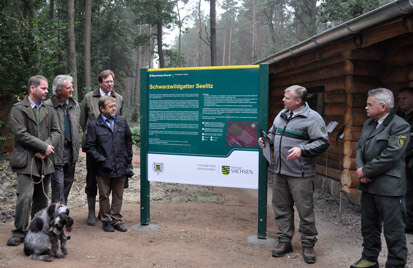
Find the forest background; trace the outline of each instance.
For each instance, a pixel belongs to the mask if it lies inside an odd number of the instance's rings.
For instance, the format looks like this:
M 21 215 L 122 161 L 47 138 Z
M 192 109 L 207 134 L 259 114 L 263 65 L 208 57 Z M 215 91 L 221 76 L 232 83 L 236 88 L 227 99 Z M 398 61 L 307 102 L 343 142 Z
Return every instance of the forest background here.
M 29 77 L 36 74 L 41 74 L 49 79 L 50 89 L 54 76 L 61 74 L 71 74 L 74 78 L 75 98 L 81 102 L 85 94 L 97 87 L 97 74 L 104 69 L 112 69 L 116 76 L 115 90 L 126 98 L 124 113 L 131 123 L 139 121 L 140 81 L 140 68 L 185 67 L 252 64 L 258 60 L 278 52 L 310 37 L 390 2 L 389 0 L 174 0 L 0 0 L 0 107 L 0 141 L 10 139 L 7 129 L 8 114 L 12 104 L 26 94 L 26 84 Z M 173 31 L 175 38 L 170 42 L 166 42 L 165 32 Z

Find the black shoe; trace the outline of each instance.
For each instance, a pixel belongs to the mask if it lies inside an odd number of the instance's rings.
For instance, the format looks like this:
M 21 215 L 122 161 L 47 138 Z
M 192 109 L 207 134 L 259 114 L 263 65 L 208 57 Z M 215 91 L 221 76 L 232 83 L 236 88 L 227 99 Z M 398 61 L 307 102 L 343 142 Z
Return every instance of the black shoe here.
M 106 232 L 114 232 L 115 229 L 114 228 L 110 222 L 103 222 L 103 230 Z
M 413 228 L 411 227 L 407 227 L 406 225 L 405 232 L 407 234 L 413 234 Z
M 114 229 L 116 229 L 118 231 L 123 232 L 127 232 L 127 228 L 120 223 L 116 223 L 118 224 L 113 225 Z
M 293 251 L 293 249 L 291 245 L 291 243 L 287 243 L 279 242 L 278 244 L 272 252 L 272 256 L 275 257 L 282 257 L 286 254 Z
M 7 245 L 10 246 L 17 246 L 21 244 L 24 240 L 24 238 L 22 237 L 17 236 L 13 236 L 7 241 Z
M 306 247 L 308 248 L 303 248 L 303 253 L 304 261 L 308 264 L 312 264 L 316 262 L 316 258 L 314 250 L 312 247 Z

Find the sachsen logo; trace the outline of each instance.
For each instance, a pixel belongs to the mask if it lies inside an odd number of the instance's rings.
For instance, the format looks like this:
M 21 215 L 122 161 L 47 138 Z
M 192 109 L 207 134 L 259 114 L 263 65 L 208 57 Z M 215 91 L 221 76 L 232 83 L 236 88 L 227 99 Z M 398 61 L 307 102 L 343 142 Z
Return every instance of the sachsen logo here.
M 240 167 L 222 166 L 222 174 L 227 175 L 229 175 L 231 173 L 243 175 L 252 175 L 254 173 L 253 170 L 247 169 Z
M 222 174 L 224 175 L 228 175 L 230 172 L 230 166 L 222 166 Z

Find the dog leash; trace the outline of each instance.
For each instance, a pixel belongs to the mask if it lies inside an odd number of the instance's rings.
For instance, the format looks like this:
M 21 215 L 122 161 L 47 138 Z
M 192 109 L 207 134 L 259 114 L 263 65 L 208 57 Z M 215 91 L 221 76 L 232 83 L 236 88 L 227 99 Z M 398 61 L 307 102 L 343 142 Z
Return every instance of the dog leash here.
M 49 202 L 50 200 L 50 199 L 46 193 L 44 186 L 45 171 L 46 167 L 44 159 L 46 158 L 42 155 L 43 154 L 37 153 L 35 154 L 34 154 L 31 160 L 30 175 L 30 177 L 34 184 L 37 184 L 42 183 L 42 187 L 43 193 L 46 197 Z M 40 158 L 42 163 L 41 168 L 41 172 L 40 181 L 36 182 L 33 178 L 33 162 L 35 159 L 35 157 Z M 48 168 L 52 166 L 53 164 L 53 163 L 48 157 L 49 164 Z

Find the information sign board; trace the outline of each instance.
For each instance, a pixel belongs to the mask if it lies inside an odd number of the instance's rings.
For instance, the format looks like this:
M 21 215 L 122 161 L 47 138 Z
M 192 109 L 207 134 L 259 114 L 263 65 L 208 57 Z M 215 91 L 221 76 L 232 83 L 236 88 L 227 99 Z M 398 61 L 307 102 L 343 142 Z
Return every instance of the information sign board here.
M 142 149 L 147 158 L 146 168 L 148 181 L 153 181 L 257 189 L 258 185 L 260 151 L 257 142 L 260 124 L 260 114 L 267 114 L 266 105 L 262 105 L 262 101 L 266 102 L 268 98 L 260 99 L 260 88 L 269 86 L 261 83 L 259 65 L 214 67 L 202 68 L 156 69 L 143 70 L 142 75 L 141 97 L 142 95 L 141 113 Z

